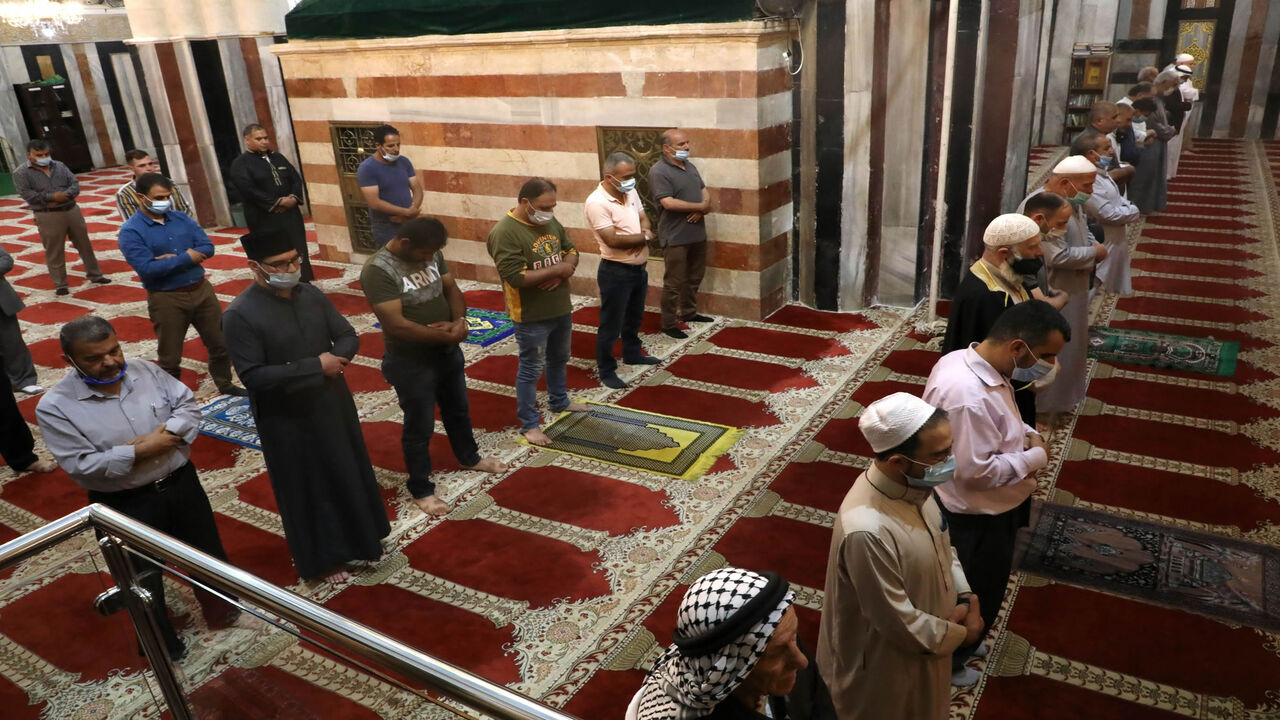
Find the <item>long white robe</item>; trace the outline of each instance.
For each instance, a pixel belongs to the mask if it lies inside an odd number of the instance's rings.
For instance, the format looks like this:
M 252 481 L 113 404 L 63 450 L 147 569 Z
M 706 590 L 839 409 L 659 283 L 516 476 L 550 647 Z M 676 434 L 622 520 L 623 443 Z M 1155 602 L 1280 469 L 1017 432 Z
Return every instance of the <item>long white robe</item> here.
M 1042 244 L 1050 285 L 1069 294 L 1068 302 L 1061 312 L 1070 325 L 1072 336 L 1056 358 L 1060 369 L 1052 385 L 1037 394 L 1036 408 L 1038 413 L 1055 413 L 1072 412 L 1085 395 L 1087 384 L 1088 318 L 1089 308 L 1089 278 L 1095 269 L 1097 252 L 1093 247 L 1094 239 L 1087 226 L 1083 207 L 1076 207 L 1074 217 L 1068 222 L 1066 235 L 1061 238 L 1046 237 Z M 1029 197 L 1045 192 L 1041 188 L 1031 193 Z M 1017 211 L 1022 212 L 1026 203 L 1025 198 Z
M 1099 168 L 1092 196 L 1084 207 L 1087 215 L 1103 227 L 1107 257 L 1097 265 L 1096 275 L 1107 291 L 1124 296 L 1132 295 L 1130 249 L 1127 237 L 1127 225 L 1136 221 L 1141 217 L 1138 208 L 1123 197 L 1118 187 L 1106 171 Z

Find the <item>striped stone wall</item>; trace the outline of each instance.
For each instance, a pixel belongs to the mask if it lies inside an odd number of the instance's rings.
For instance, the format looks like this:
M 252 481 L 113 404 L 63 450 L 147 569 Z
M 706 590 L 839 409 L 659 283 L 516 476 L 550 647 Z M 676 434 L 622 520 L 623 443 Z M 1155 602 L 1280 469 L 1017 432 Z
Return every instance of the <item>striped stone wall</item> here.
M 295 41 L 273 48 L 281 60 L 299 151 L 322 255 L 329 259 L 362 260 L 352 253 L 330 134 L 331 123 L 389 122 L 402 131 L 402 152 L 413 161 L 425 190 L 424 211 L 443 220 L 451 232 L 447 258 L 459 277 L 491 281 L 498 280 L 483 243 L 490 229 L 513 205 L 520 184 L 530 175 L 550 176 L 559 186 L 557 216 L 584 254 L 573 290 L 594 294 L 598 249 L 583 216 L 582 203 L 600 179 L 596 127 L 681 127 L 689 133 L 696 163 L 710 189 L 714 208 L 706 220 L 711 243 L 702 296 L 708 312 L 757 319 L 781 306 L 789 278 L 792 221 L 791 162 L 791 77 L 784 55 L 789 38 L 785 25 L 744 22 L 359 41 Z M 650 299 L 655 302 L 662 275 L 661 260 L 650 261 Z

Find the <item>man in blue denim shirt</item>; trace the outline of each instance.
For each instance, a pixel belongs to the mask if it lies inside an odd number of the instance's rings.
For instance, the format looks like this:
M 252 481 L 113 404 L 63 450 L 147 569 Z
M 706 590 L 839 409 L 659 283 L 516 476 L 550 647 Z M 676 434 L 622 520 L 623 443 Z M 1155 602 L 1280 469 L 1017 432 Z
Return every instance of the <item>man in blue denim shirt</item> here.
M 182 347 L 188 327 L 194 325 L 208 351 L 209 372 L 219 392 L 231 395 L 246 395 L 245 390 L 232 383 L 230 363 L 221 326 L 222 309 L 213 288 L 206 279 L 202 263 L 215 252 L 213 244 L 203 230 L 185 214 L 171 210 L 172 181 L 158 173 L 149 173 L 137 178 L 137 192 L 143 200 L 141 210 L 122 225 L 118 241 L 122 254 L 141 279 L 147 292 L 148 310 L 157 338 L 157 364 L 175 378 L 180 378 Z

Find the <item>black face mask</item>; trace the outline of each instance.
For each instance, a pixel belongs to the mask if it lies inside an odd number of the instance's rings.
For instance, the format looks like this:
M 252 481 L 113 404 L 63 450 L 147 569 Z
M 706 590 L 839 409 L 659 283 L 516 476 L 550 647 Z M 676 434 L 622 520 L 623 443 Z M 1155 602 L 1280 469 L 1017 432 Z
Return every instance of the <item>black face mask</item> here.
M 1043 259 L 1039 257 L 1021 258 L 1013 259 L 1010 263 L 1011 270 L 1020 275 L 1032 275 L 1037 274 L 1043 265 Z

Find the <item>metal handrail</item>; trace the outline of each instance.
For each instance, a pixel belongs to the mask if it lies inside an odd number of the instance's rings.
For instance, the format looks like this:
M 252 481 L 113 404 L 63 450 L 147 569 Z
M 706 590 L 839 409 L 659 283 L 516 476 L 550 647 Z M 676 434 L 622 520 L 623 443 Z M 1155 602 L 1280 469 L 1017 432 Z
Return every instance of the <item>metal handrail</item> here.
M 252 602 L 346 651 L 472 708 L 478 709 L 502 720 L 577 720 L 573 716 L 557 711 L 519 693 L 419 651 L 395 639 L 191 547 L 102 504 L 92 504 L 0 546 L 0 571 L 91 528 L 117 537 L 130 546 L 171 565 L 222 593 Z

